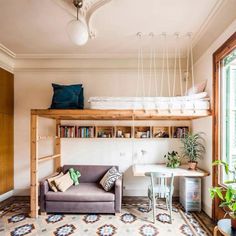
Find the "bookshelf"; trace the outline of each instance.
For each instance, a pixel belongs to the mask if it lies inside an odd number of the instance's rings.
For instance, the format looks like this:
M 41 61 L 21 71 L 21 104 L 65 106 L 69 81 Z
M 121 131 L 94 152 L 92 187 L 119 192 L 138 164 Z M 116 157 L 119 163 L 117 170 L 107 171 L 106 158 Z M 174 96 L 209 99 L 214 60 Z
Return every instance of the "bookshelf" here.
M 190 131 L 190 126 L 133 126 L 135 127 L 129 126 L 97 126 L 89 125 L 85 126 L 67 125 L 58 125 L 57 132 L 57 136 L 55 137 L 62 138 L 78 138 L 82 139 L 91 138 L 104 138 L 109 139 L 113 138 L 120 139 L 129 139 L 133 138 L 138 139 L 149 139 L 153 138 L 154 139 L 183 138 L 186 133 Z

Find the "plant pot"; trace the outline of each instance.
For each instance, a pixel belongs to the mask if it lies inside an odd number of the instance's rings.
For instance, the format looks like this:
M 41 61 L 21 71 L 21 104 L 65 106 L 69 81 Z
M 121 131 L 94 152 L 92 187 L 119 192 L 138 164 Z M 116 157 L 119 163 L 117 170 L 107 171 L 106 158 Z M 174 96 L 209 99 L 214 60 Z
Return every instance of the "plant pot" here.
M 196 170 L 197 168 L 197 166 L 198 162 L 193 162 L 189 161 L 188 164 L 189 168 L 187 169 L 192 170 Z
M 233 230 L 236 230 L 236 217 L 233 212 L 231 212 L 229 213 L 231 220 L 231 226 Z

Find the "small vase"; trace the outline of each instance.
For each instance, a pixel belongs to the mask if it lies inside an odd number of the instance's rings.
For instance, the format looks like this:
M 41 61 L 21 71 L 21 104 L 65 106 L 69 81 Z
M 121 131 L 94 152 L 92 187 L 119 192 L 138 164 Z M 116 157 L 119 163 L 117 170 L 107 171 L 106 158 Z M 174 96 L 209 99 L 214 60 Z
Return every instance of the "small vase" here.
M 232 211 L 231 213 L 229 213 L 231 220 L 231 226 L 233 230 L 236 230 L 236 217 Z
M 188 162 L 189 170 L 196 170 L 197 168 L 197 164 L 199 163 L 195 162 L 192 162 L 190 161 Z

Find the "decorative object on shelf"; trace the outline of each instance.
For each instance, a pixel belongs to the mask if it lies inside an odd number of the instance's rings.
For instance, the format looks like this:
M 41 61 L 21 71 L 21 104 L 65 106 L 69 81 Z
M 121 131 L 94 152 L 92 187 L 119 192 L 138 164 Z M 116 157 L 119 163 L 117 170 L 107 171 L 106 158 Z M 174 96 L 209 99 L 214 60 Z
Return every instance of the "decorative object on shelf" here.
M 137 126 L 139 127 L 135 127 L 135 138 L 151 138 L 151 127 L 147 126 Z
M 204 143 L 205 141 L 201 134 L 203 133 L 198 133 L 194 134 L 190 133 L 186 133 L 184 137 L 180 139 L 183 145 L 183 156 L 188 158 L 189 162 L 189 169 L 191 170 L 195 170 L 197 167 L 197 160 L 201 158 L 205 152 L 205 148 Z
M 173 151 L 172 152 L 168 152 L 168 154 L 167 154 L 163 157 L 167 159 L 166 166 L 171 168 L 175 168 L 179 167 L 181 163 L 181 159 L 178 153 L 179 152 Z
M 187 126 L 182 127 L 184 126 L 179 126 L 177 127 L 172 127 L 173 131 L 172 130 L 173 136 L 173 138 L 184 138 L 187 133 L 189 133 L 189 127 Z
M 156 138 L 169 138 L 170 136 L 170 127 L 153 127 L 153 137 Z
M 231 174 L 232 178 L 232 179 L 225 181 L 224 184 L 227 184 L 227 188 L 223 187 L 214 187 L 209 190 L 211 198 L 213 199 L 217 196 L 221 199 L 221 203 L 219 206 L 223 208 L 226 213 L 230 216 L 231 220 L 231 224 L 233 229 L 236 230 L 236 192 L 235 188 L 231 185 L 236 183 L 236 167 L 235 165 L 233 170 L 230 169 L 228 163 L 225 162 L 220 160 L 216 160 L 218 161 L 213 162 L 213 166 L 218 165 L 224 166 L 224 170 L 227 175 Z
M 96 129 L 96 133 L 95 137 L 98 138 L 113 138 L 114 136 L 114 127 L 112 126 L 97 126 Z
M 83 89 L 83 85 L 82 84 L 66 85 L 52 84 L 54 95 L 53 93 L 52 103 L 50 109 L 83 109 L 84 105 Z

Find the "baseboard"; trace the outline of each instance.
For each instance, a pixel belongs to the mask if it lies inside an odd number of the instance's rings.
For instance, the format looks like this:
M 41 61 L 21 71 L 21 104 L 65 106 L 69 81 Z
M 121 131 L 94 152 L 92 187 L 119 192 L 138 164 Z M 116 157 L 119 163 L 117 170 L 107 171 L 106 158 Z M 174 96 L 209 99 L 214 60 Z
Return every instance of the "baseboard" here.
M 30 196 L 30 189 L 14 189 L 14 194 L 12 195 L 17 196 Z
M 13 196 L 14 192 L 13 190 L 10 191 L 1 195 L 0 196 L 0 202 L 1 202 Z

